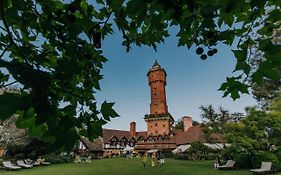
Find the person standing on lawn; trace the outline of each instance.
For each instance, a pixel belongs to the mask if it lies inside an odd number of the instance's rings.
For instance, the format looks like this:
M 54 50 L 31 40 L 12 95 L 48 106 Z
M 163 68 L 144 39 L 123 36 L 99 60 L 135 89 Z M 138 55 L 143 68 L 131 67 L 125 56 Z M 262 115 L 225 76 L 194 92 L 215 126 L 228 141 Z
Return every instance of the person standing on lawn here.
M 153 151 L 152 158 L 152 167 L 155 167 L 157 163 L 156 153 L 154 152 Z
M 162 151 L 160 152 L 159 153 L 159 160 L 160 158 L 159 162 L 159 166 L 162 167 L 163 167 L 165 162 L 164 157 L 164 155 Z
M 145 152 L 143 159 L 143 163 L 144 169 L 146 167 L 148 159 L 147 156 L 147 154 Z

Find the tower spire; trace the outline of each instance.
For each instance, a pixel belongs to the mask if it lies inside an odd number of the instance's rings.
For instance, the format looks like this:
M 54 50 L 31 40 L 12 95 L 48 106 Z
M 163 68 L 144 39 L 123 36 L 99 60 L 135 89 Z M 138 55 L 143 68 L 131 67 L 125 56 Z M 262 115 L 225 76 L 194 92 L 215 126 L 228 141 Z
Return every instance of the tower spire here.
M 156 58 L 153 66 L 160 66 L 158 62 L 157 63 L 157 59 Z
M 160 64 L 158 62 L 156 58 L 152 67 L 152 69 L 161 68 Z

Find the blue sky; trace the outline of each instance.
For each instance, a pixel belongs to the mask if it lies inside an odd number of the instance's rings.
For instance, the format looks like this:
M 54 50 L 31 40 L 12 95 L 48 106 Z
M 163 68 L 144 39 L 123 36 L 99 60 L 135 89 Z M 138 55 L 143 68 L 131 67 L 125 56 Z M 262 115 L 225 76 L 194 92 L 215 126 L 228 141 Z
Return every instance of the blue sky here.
M 144 115 L 149 113 L 150 93 L 146 74 L 153 64 L 156 58 L 159 63 L 167 72 L 167 84 L 166 88 L 168 108 L 173 117 L 177 120 L 186 115 L 190 116 L 197 121 L 201 121 L 199 106 L 212 104 L 215 107 L 221 106 L 233 112 L 243 112 L 246 106 L 256 105 L 256 101 L 249 95 L 243 94 L 238 100 L 234 101 L 229 97 L 222 98 L 223 92 L 217 91 L 221 84 L 226 80 L 226 76 L 235 75 L 232 73 L 236 62 L 231 49 L 223 45 L 218 45 L 218 53 L 206 60 L 201 60 L 195 52 L 196 47 L 192 47 L 189 51 L 186 47 L 177 47 L 177 38 L 172 36 L 166 39 L 164 44 L 158 45 L 158 51 L 156 52 L 151 48 L 146 46 L 140 47 L 134 47 L 127 53 L 125 48 L 121 44 L 122 39 L 120 33 L 116 33 L 103 40 L 103 51 L 108 60 L 104 66 L 103 74 L 104 78 L 100 83 L 101 87 L 101 91 L 96 94 L 98 102 L 101 103 L 105 100 L 109 102 L 115 102 L 114 109 L 119 113 L 120 117 L 114 119 L 109 123 L 105 125 L 105 128 L 122 129 L 128 130 L 130 121 L 137 121 L 137 131 L 146 130 L 146 124 L 143 119 Z

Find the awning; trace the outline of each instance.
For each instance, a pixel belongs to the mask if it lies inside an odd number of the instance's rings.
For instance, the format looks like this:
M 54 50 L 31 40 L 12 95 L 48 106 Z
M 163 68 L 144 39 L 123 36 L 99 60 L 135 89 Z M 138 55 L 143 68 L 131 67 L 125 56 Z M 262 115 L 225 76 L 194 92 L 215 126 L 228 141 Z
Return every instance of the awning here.
M 208 143 L 205 143 L 203 144 L 211 149 L 216 150 L 220 150 L 226 147 L 229 147 L 230 145 L 231 144 L 223 143 L 216 143 L 212 144 Z
M 151 153 L 159 151 L 158 149 L 151 149 L 147 152 L 150 153 Z
M 173 154 L 180 153 L 184 152 L 191 147 L 189 144 L 187 145 L 181 145 L 172 151 Z
M 123 151 L 133 151 L 134 149 L 134 148 L 127 145 L 126 148 L 123 149 Z

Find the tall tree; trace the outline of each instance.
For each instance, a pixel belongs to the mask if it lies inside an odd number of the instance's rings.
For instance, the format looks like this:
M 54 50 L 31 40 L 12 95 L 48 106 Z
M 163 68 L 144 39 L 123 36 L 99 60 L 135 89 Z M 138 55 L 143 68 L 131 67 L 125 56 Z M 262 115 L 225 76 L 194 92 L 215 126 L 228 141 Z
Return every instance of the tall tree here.
M 198 108 L 202 111 L 201 115 L 203 123 L 206 127 L 204 128 L 204 132 L 205 136 L 209 142 L 212 142 L 213 141 L 212 134 L 216 133 L 217 135 L 218 133 L 221 134 L 223 136 L 225 133 L 226 127 L 228 123 L 234 123 L 238 122 L 245 117 L 244 116 L 242 113 L 231 113 L 227 110 L 221 107 L 218 108 L 218 111 L 215 110 L 212 105 L 204 106 L 202 105 Z
M 255 108 L 256 107 L 251 107 L 246 109 L 247 113 L 246 117 L 238 122 L 231 122 L 226 124 L 224 132 L 224 136 L 228 140 L 226 141 L 232 145 L 224 151 L 233 159 L 233 158 L 237 160 L 240 165 L 241 160 L 248 165 L 246 166 L 259 166 L 262 161 L 272 161 L 274 168 L 280 168 L 280 163 L 281 159 L 279 155 L 280 149 L 278 150 L 277 146 L 281 144 L 280 139 L 281 129 L 281 117 L 280 113 L 270 112 Z M 242 167 L 246 165 L 241 164 Z
M 87 136 L 91 138 L 101 134 L 101 127 L 113 117 L 119 116 L 112 108 L 113 103 L 104 102 L 99 108 L 96 104 L 95 92 L 100 90 L 99 82 L 102 78 L 101 71 L 106 60 L 102 52 L 102 40 L 113 32 L 113 23 L 123 36 L 122 43 L 129 52 L 132 45 L 142 46 L 147 45 L 157 49 L 157 44 L 163 42 L 165 38 L 169 36 L 170 27 L 175 26 L 178 30 L 178 46 L 185 46 L 189 48 L 194 44 L 197 48 L 196 52 L 202 60 L 217 53 L 216 45 L 220 42 L 237 49 L 232 51 L 237 59 L 235 71 L 242 74 L 232 77 L 228 77 L 226 82 L 219 89 L 225 91 L 224 97 L 230 94 L 233 99 L 238 99 L 241 93 L 248 93 L 249 84 L 244 83 L 244 78 L 251 78 L 253 82 L 260 83 L 264 77 L 275 80 L 280 78 L 280 74 L 276 70 L 280 65 L 280 46 L 273 43 L 271 39 L 272 31 L 280 26 L 280 0 L 274 0 L 261 1 L 255 0 L 240 0 L 210 1 L 200 0 L 176 1 L 160 0 L 97 0 L 91 4 L 85 0 L 64 1 L 60 0 L 0 0 L 0 7 L 0 69 L 0 86 L 4 87 L 17 83 L 21 90 L 21 94 L 5 93 L 0 96 L 0 115 L 3 120 L 15 113 L 24 116 L 18 118 L 25 124 L 20 126 L 27 128 L 44 125 L 46 129 L 37 130 L 31 134 L 38 135 L 52 142 L 54 146 L 71 149 L 78 137 L 77 128 L 87 128 L 81 130 L 79 134 Z M 258 47 L 264 54 L 264 60 L 256 69 L 251 70 L 247 56 L 248 46 L 259 43 Z M 29 120 L 34 122 L 23 122 Z
M 258 83 L 253 82 L 252 85 L 253 94 L 255 98 L 260 104 L 261 107 L 265 109 L 269 107 L 271 105 L 271 101 L 276 97 L 277 97 L 279 92 L 280 92 L 281 83 L 281 79 L 270 79 L 266 77 L 264 77 L 262 82 L 258 84 Z M 263 62 L 264 58 L 264 54 L 262 51 L 258 50 L 258 45 L 254 45 L 249 48 L 250 52 L 251 62 L 250 62 L 251 67 L 255 68 L 256 67 Z M 281 45 L 281 27 L 279 28 L 274 30 L 273 33 L 272 40 L 273 44 L 277 45 Z M 280 74 L 281 70 L 281 67 L 276 68 L 276 69 Z
M 175 129 L 184 129 L 184 125 L 182 120 L 181 119 L 179 120 L 175 123 Z

